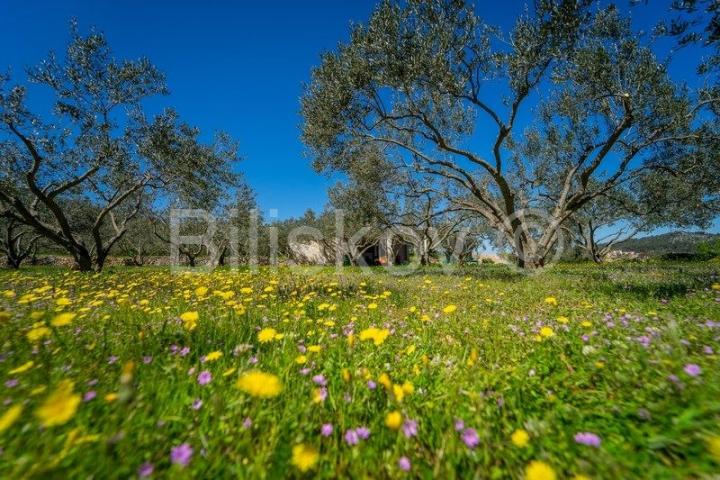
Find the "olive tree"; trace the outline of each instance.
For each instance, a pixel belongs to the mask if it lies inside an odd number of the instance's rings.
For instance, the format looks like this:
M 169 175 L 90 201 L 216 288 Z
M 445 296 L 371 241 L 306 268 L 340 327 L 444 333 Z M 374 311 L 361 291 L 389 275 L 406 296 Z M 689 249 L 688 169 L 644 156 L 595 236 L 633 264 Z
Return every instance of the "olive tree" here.
M 430 182 L 451 182 L 454 189 L 438 188 L 452 205 L 486 221 L 512 246 L 520 267 L 540 267 L 555 248 L 564 223 L 591 200 L 628 183 L 655 167 L 655 149 L 694 138 L 693 120 L 713 99 L 698 99 L 674 83 L 648 46 L 643 45 L 616 8 L 587 0 L 541 0 L 506 33 L 485 23 L 462 0 L 409 0 L 400 4 L 384 0 L 375 10 L 367 24 L 353 27 L 349 41 L 322 56 L 302 99 L 303 137 L 319 171 L 345 171 L 357 150 L 374 143 L 397 151 L 393 168 Z M 547 200 L 550 185 L 561 185 L 553 202 Z M 539 229 L 535 216 L 544 220 Z
M 164 193 L 172 196 L 211 192 L 234 181 L 229 165 L 236 160 L 234 143 L 221 135 L 213 145 L 200 144 L 198 130 L 180 121 L 176 113 L 170 109 L 148 120 L 143 113 L 143 101 L 150 96 L 167 93 L 163 74 L 146 59 L 130 60 L 115 60 L 104 36 L 95 32 L 82 36 L 74 25 L 65 55 L 61 58 L 52 53 L 38 66 L 27 70 L 28 82 L 49 90 L 53 102 L 45 112 L 32 110 L 26 99 L 30 90 L 23 84 L 11 85 L 5 76 L 0 83 L 0 179 L 13 185 L 17 193 L 0 189 L 0 204 L 6 214 L 66 250 L 72 256 L 79 270 L 100 270 L 111 250 L 125 234 L 129 225 L 143 206 Z M 91 203 L 93 212 L 88 229 L 73 221 L 65 207 L 75 201 Z

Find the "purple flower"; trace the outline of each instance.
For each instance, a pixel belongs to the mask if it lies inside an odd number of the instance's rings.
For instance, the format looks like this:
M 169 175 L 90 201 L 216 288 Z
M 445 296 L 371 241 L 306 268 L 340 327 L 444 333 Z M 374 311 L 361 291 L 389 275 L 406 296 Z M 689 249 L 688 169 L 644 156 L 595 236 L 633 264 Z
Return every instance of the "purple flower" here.
M 329 423 L 328 423 L 321 425 L 321 434 L 323 437 L 327 437 L 331 435 L 333 431 L 333 425 Z
M 199 373 L 197 381 L 199 385 L 206 385 L 210 383 L 212 379 L 212 374 L 208 371 L 206 370 Z
M 9 379 L 5 381 L 5 386 L 8 388 L 12 388 L 16 387 L 19 383 L 20 382 L 16 379 Z
M 190 348 L 188 347 L 184 347 L 180 350 L 179 354 L 183 357 L 189 354 L 190 352 Z
M 344 438 L 347 444 L 353 446 L 351 445 L 356 445 L 359 441 L 359 437 L 356 431 L 352 429 L 349 430 L 345 432 Z
M 323 374 L 319 374 L 312 377 L 313 382 L 317 385 L 325 387 L 327 382 L 326 379 Z
M 327 399 L 328 393 L 327 388 L 323 387 L 322 387 L 317 390 L 317 394 L 316 398 L 318 402 L 323 402 Z
M 464 421 L 460 419 L 455 419 L 454 425 L 455 431 L 457 431 L 458 432 L 463 430 L 464 428 Z
M 144 356 L 143 359 L 143 363 L 146 364 L 150 364 L 152 362 L 153 358 L 152 356 Z
M 685 373 L 692 377 L 695 377 L 701 374 L 702 371 L 700 367 L 696 364 L 686 364 L 684 368 Z
M 417 435 L 418 431 L 417 421 L 410 419 L 406 419 L 402 426 L 402 430 L 407 439 Z
M 108 364 L 113 364 L 117 362 L 118 358 L 117 356 L 113 355 L 108 358 Z
M 370 437 L 370 431 L 367 427 L 363 426 L 356 428 L 356 432 L 359 438 L 365 440 Z
M 248 429 L 252 426 L 253 422 L 252 421 L 249 417 L 246 417 L 243 422 L 243 428 Z
M 367 384 L 368 388 L 372 390 L 376 389 L 377 385 L 374 381 L 370 380 L 368 380 Z
M 714 352 L 712 348 L 713 347 L 708 346 L 704 346 L 703 348 L 703 352 L 708 355 L 712 355 Z
M 593 433 L 589 432 L 578 432 L 574 437 L 575 441 L 580 444 L 595 447 L 599 447 L 601 443 L 601 440 L 599 436 Z
M 203 401 L 202 400 L 198 398 L 199 399 L 195 399 L 192 404 L 191 407 L 193 410 L 198 410 L 202 407 L 203 403 Z
M 149 477 L 153 473 L 154 469 L 154 467 L 152 463 L 146 462 L 141 465 L 138 470 L 138 477 L 143 478 Z
M 171 462 L 174 464 L 180 465 L 184 467 L 188 465 L 191 459 L 193 454 L 193 449 L 188 443 L 184 443 L 176 447 L 173 447 L 171 451 Z
M 411 463 L 407 456 L 402 456 L 398 461 L 398 465 L 401 470 L 406 472 L 410 470 L 411 466 Z
M 311 370 L 311 369 L 306 367 L 301 369 L 300 368 L 299 373 L 304 376 L 305 376 L 309 374 Z
M 97 395 L 96 391 L 92 390 L 90 390 L 84 394 L 83 399 L 86 402 L 93 400 Z
M 471 428 L 467 428 L 463 430 L 461 436 L 462 440 L 468 448 L 475 448 L 479 443 L 479 437 L 475 429 Z
M 257 356 L 251 356 L 248 361 L 249 363 L 254 365 L 258 363 L 259 360 L 258 360 Z

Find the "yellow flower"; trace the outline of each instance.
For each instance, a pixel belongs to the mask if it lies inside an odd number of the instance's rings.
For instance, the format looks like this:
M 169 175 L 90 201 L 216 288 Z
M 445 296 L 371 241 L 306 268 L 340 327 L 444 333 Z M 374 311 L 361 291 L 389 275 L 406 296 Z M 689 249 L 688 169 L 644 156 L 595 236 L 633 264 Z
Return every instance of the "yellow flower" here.
M 711 290 L 720 290 L 720 283 L 713 283 L 711 288 L 713 289 Z
M 451 304 L 443 308 L 443 312 L 446 314 L 450 314 L 456 311 L 458 306 Z
M 64 297 L 56 300 L 56 305 L 59 306 L 66 306 L 71 304 L 72 303 L 71 300 L 65 297 Z
M 279 395 L 283 388 L 280 379 L 276 375 L 255 370 L 247 372 L 240 376 L 237 383 L 237 387 L 243 391 L 253 396 L 261 398 L 270 398 Z
M 215 351 L 208 353 L 205 357 L 205 361 L 207 362 L 211 362 L 217 360 L 223 356 L 223 353 L 220 351 Z
M 548 297 L 546 297 L 544 301 L 547 304 L 556 306 L 557 304 L 558 306 L 558 302 L 556 298 L 552 296 Z
M 74 318 L 76 317 L 76 313 L 62 313 L 57 315 L 51 320 L 51 324 L 56 327 L 66 326 L 71 323 Z
M 390 389 L 392 385 L 389 375 L 386 373 L 382 373 L 379 377 L 378 382 L 382 385 L 387 389 Z
M 46 327 L 36 327 L 30 329 L 25 335 L 30 342 L 35 343 L 50 335 L 50 329 Z
M 319 345 L 311 345 L 307 347 L 307 350 L 312 353 L 319 353 L 322 349 L 323 348 Z
M 566 324 L 569 322 L 569 318 L 565 316 L 559 316 L 557 319 L 558 322 L 562 324 Z
M 397 384 L 393 384 L 392 387 L 392 392 L 395 399 L 399 404 L 403 401 L 405 394 L 405 392 L 402 386 L 402 385 Z
M 523 448 L 527 446 L 529 442 L 529 434 L 523 429 L 518 429 L 513 432 L 511 436 L 511 440 L 514 445 L 518 447 Z
M 366 307 L 370 310 L 372 310 L 377 309 L 378 305 L 375 303 L 371 303 Z
M 348 368 L 342 368 L 341 373 L 343 381 L 348 382 L 349 382 L 351 378 L 351 374 Z
M 720 436 L 712 436 L 707 441 L 707 445 L 709 453 L 713 456 L 716 461 L 720 463 Z
M 111 403 L 117 400 L 119 397 L 118 393 L 113 392 L 105 395 L 104 398 L 107 401 L 105 402 Z
M 547 338 L 551 337 L 555 335 L 554 331 L 551 327 L 545 326 L 540 329 L 540 335 L 543 337 Z
M 10 312 L 2 311 L 0 311 L 0 322 L 5 322 L 10 320 L 11 319 L 11 315 Z
M 64 424 L 70 420 L 75 414 L 80 403 L 81 399 L 80 395 L 73 393 L 73 383 L 68 380 L 62 380 L 56 389 L 43 403 L 35 412 L 36 415 L 44 427 L 50 427 Z
M 197 311 L 188 311 L 181 314 L 180 318 L 184 323 L 185 328 L 190 331 L 194 330 L 197 326 L 197 322 L 199 318 L 199 315 Z
M 360 340 L 363 341 L 368 340 L 372 340 L 376 346 L 381 345 L 389 335 L 390 331 L 387 329 L 379 329 L 375 327 L 370 327 L 360 332 Z
M 592 322 L 586 320 L 582 322 L 581 323 L 582 326 L 587 328 L 592 327 Z
M 298 444 L 293 447 L 291 463 L 302 472 L 305 472 L 313 468 L 319 459 L 319 452 L 314 448 L 306 444 Z
M 26 372 L 27 371 L 31 368 L 33 367 L 34 363 L 33 361 L 29 361 L 25 363 L 8 372 L 9 375 L 13 375 Z
M 404 393 L 407 395 L 414 393 L 414 386 L 411 382 L 407 381 L 404 381 L 401 387 Z
M 398 411 L 395 411 L 388 413 L 385 419 L 385 425 L 389 428 L 393 430 L 399 429 L 402 423 L 402 414 Z
M 307 361 L 307 356 L 305 355 L 300 355 L 295 358 L 295 362 L 298 364 L 305 364 Z
M 528 464 L 525 470 L 525 480 L 556 480 L 556 475 L 553 469 L 547 464 L 541 461 L 534 460 Z
M 10 407 L 0 418 L 0 433 L 1 433 L 8 429 L 19 418 L 21 414 L 23 409 L 22 405 L 17 404 Z
M 279 333 L 273 328 L 264 328 L 258 332 L 258 341 L 261 343 L 267 343 L 272 341 L 276 339 Z
M 204 297 L 208 292 L 208 288 L 203 286 L 196 288 L 195 291 L 196 296 L 200 297 Z

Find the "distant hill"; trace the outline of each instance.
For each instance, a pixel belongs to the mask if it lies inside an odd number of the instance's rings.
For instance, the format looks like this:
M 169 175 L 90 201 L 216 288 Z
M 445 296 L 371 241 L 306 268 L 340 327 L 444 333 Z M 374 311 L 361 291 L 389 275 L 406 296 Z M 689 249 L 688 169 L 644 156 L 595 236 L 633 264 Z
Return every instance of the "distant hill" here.
M 614 246 L 614 250 L 630 251 L 652 255 L 661 255 L 669 253 L 681 253 L 692 254 L 697 252 L 697 246 L 702 243 L 715 240 L 720 238 L 720 234 L 713 234 L 702 232 L 673 232 L 632 239 L 618 243 Z

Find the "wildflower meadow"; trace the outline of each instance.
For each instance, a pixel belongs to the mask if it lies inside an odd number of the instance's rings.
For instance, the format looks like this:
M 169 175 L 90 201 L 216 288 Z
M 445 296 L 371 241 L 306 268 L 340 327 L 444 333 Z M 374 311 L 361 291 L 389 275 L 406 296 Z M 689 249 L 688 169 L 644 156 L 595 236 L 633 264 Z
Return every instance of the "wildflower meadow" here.
M 380 268 L 367 271 L 271 268 L 173 274 L 162 268 L 111 268 L 95 275 L 50 268 L 0 272 L 0 377 L 0 478 L 306 478 L 524 478 L 530 480 L 609 478 L 708 478 L 720 468 L 720 375 L 717 368 L 720 333 L 720 287 L 717 263 L 643 262 L 604 265 L 562 264 L 537 275 L 524 275 L 502 266 L 471 267 L 448 276 L 431 267 L 405 276 L 392 276 Z

